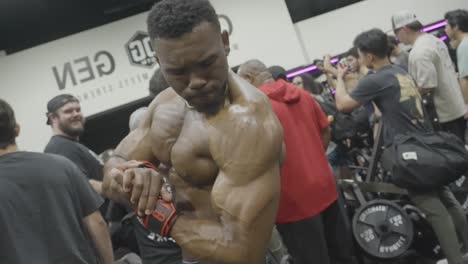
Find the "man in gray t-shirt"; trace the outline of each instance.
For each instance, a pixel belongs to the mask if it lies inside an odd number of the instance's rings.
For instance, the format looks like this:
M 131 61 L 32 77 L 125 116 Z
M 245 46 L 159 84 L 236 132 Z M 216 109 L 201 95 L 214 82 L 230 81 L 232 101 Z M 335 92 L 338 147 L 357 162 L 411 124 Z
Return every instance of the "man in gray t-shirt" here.
M 109 264 L 113 263 L 113 253 L 107 226 L 98 209 L 103 201 L 92 189 L 85 176 L 73 163 L 62 157 L 54 155 L 30 152 L 18 151 L 15 140 L 19 132 L 19 127 L 16 123 L 13 111 L 8 103 L 0 99 L 0 229 L 3 233 L 0 237 L 0 263 L 30 264 L 60 264 L 64 263 L 83 264 L 91 264 L 96 263 Z M 98 261 L 92 248 L 96 250 Z
M 460 84 L 464 97 L 466 107 L 467 111 L 465 115 L 465 119 L 468 119 L 468 10 L 456 10 L 445 13 L 445 17 L 447 24 L 445 30 L 447 34 L 451 41 L 452 46 L 457 50 L 457 57 L 459 76 Z
M 450 132 L 456 135 L 464 141 L 464 136 L 466 128 L 466 122 L 464 119 L 465 109 L 465 105 L 459 83 L 457 79 L 454 65 L 450 57 L 446 44 L 435 36 L 420 31 L 423 27 L 414 14 L 407 11 L 403 11 L 393 16 L 392 20 L 395 33 L 398 39 L 403 43 L 409 45 L 413 45 L 409 58 L 409 73 L 414 79 L 421 93 L 433 93 L 435 108 L 439 121 L 435 128 L 439 130 Z

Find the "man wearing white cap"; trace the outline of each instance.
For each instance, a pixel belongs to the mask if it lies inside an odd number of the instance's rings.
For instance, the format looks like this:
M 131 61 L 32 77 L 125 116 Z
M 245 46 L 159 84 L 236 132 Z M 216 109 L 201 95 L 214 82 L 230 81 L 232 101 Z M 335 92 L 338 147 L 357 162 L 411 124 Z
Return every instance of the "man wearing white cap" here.
M 416 83 L 422 94 L 433 93 L 435 108 L 439 120 L 435 124 L 435 129 L 452 133 L 456 135 L 463 141 L 466 127 L 466 122 L 464 119 L 465 109 L 463 97 L 460 86 L 456 74 L 454 65 L 450 57 L 447 47 L 444 42 L 432 35 L 421 32 L 423 26 L 414 14 L 408 11 L 401 11 L 392 16 L 392 25 L 396 36 L 402 43 L 413 46 L 409 58 L 409 65 L 408 69 L 411 76 L 415 79 Z

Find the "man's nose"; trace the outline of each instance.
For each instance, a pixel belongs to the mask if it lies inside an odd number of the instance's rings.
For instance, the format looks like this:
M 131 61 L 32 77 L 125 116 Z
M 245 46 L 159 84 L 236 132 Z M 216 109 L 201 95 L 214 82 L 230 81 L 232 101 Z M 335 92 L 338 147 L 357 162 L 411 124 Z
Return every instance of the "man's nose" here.
M 189 85 L 189 89 L 196 90 L 198 90 L 206 86 L 207 82 L 205 79 L 198 76 L 192 75 L 190 81 Z

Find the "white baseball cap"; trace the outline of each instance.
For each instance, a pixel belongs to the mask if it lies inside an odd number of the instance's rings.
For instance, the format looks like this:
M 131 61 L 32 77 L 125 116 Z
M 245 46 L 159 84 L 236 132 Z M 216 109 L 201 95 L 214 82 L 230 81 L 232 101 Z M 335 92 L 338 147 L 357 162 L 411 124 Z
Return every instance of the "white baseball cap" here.
M 415 14 L 407 10 L 404 10 L 397 13 L 392 16 L 392 22 L 393 30 L 399 29 L 412 23 L 418 21 L 418 20 Z

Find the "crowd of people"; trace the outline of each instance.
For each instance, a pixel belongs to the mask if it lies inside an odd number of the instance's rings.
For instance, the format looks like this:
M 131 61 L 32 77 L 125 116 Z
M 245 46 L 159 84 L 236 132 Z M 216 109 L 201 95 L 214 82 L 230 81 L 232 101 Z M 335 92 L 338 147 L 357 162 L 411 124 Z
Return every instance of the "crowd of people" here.
M 315 63 L 326 81 L 320 82 L 310 74 L 303 74 L 288 80 L 286 71 L 279 66 L 269 67 L 255 57 L 240 65 L 235 74 L 226 62 L 230 52 L 228 32 L 222 32 L 216 12 L 208 0 L 162 0 L 148 14 L 148 30 L 160 67 L 151 80 L 150 89 L 153 100 L 149 106 L 135 111 L 129 119 L 130 132 L 104 160 L 78 141 L 84 130 L 85 120 L 78 100 L 70 94 L 59 94 L 47 103 L 47 122 L 53 133 L 43 154 L 19 150 L 15 142 L 21 128 L 9 103 L 0 98 L 0 185 L 1 191 L 0 226 L 5 233 L 0 239 L 0 263 L 133 263 L 154 264 L 199 263 L 277 263 L 320 264 L 359 263 L 349 220 L 337 180 L 351 176 L 346 161 L 346 137 L 338 132 L 339 113 L 357 113 L 365 127 L 371 131 L 377 121 L 382 125 L 384 150 L 380 160 L 385 170 L 392 171 L 393 159 L 390 146 L 396 136 L 410 132 L 444 131 L 454 134 L 465 144 L 468 112 L 468 10 L 454 10 L 445 14 L 446 26 L 445 31 L 457 56 L 456 64 L 452 61 L 447 45 L 435 36 L 420 31 L 424 27 L 414 14 L 408 11 L 397 12 L 391 19 L 394 35 L 390 36 L 379 29 L 371 29 L 358 35 L 346 55 L 335 66 L 328 55 Z M 408 189 L 408 198 L 421 210 L 432 227 L 449 264 L 468 263 L 468 223 L 462 207 L 447 186 L 424 192 Z M 404 50 L 399 43 L 412 46 L 411 51 Z

